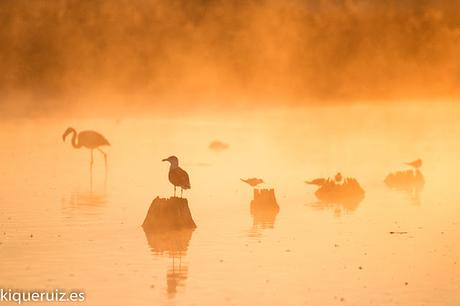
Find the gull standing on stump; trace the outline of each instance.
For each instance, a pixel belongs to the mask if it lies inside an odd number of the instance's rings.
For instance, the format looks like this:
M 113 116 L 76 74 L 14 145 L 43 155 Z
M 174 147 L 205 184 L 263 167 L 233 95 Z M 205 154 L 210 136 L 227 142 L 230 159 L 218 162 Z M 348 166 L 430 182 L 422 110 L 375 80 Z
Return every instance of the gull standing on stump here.
M 176 195 L 176 187 L 180 187 L 181 189 L 181 199 L 182 197 L 183 189 L 189 189 L 191 188 L 190 184 L 189 177 L 186 171 L 180 168 L 179 165 L 178 158 L 175 156 L 171 156 L 167 158 L 162 160 L 162 161 L 166 161 L 170 162 L 169 175 L 168 174 L 169 180 L 174 186 L 174 198 Z

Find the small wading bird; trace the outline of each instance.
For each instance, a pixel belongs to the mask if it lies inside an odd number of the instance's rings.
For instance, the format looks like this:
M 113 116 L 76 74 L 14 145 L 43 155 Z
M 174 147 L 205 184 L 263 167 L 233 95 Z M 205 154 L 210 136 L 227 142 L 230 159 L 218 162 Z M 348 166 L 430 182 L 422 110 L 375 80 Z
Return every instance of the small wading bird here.
M 258 185 L 262 183 L 264 183 L 264 181 L 262 179 L 258 178 L 247 178 L 249 179 L 244 180 L 246 179 L 239 179 L 242 181 L 248 184 L 252 187 L 256 187 Z
M 417 160 L 410 162 L 404 163 L 407 165 L 414 167 L 416 169 L 420 168 L 422 165 L 422 161 L 421 159 L 417 159 Z
M 322 178 L 316 178 L 318 179 L 314 179 L 310 181 L 305 181 L 306 184 L 308 184 L 320 186 L 324 185 L 327 181 L 326 179 Z
M 338 172 L 335 176 L 335 181 L 337 182 L 341 182 L 343 177 L 342 176 L 340 172 Z
M 169 175 L 168 174 L 169 180 L 174 186 L 174 198 L 176 195 L 176 187 L 180 187 L 181 189 L 181 199 L 182 197 L 183 189 L 189 189 L 191 188 L 189 178 L 187 172 L 180 168 L 179 165 L 178 158 L 175 156 L 171 156 L 167 158 L 162 160 L 162 161 L 166 161 L 170 162 Z
M 62 136 L 64 143 L 66 138 L 69 134 L 73 133 L 72 138 L 72 146 L 77 149 L 83 147 L 90 149 L 91 153 L 90 167 L 92 170 L 93 160 L 93 150 L 96 149 L 103 154 L 105 162 L 105 169 L 107 173 L 107 154 L 98 147 L 105 146 L 110 146 L 110 144 L 105 137 L 97 132 L 89 130 L 83 131 L 77 134 L 76 129 L 69 127 Z M 78 142 L 76 141 L 78 137 Z

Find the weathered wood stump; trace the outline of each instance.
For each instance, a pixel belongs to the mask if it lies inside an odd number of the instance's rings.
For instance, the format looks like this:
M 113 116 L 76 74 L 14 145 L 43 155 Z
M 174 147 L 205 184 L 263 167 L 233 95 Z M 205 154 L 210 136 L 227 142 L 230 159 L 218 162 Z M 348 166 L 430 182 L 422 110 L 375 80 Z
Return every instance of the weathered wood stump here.
M 254 189 L 253 199 L 251 202 L 251 207 L 255 206 L 256 207 L 263 207 L 265 208 L 270 207 L 279 209 L 274 192 L 274 189 Z
M 168 199 L 156 197 L 151 204 L 142 226 L 146 230 L 177 230 L 186 228 L 191 229 L 196 228 L 196 225 L 191 215 L 187 199 L 175 197 L 172 197 Z
M 352 178 L 347 178 L 341 183 L 337 183 L 328 179 L 315 193 L 315 194 L 320 201 L 328 203 L 359 203 L 364 197 L 365 192 L 356 179 Z
M 384 181 L 387 186 L 391 188 L 402 190 L 406 190 L 410 191 L 415 190 L 415 191 L 420 190 L 423 188 L 425 182 L 424 177 L 421 172 L 417 169 L 416 171 L 409 170 L 403 171 L 398 171 L 394 173 L 390 173 L 385 179 Z
M 273 227 L 277 215 L 279 211 L 279 206 L 277 203 L 275 196 L 274 189 L 254 189 L 254 197 L 250 205 L 250 211 L 253 218 L 254 225 L 260 225 L 263 227 Z

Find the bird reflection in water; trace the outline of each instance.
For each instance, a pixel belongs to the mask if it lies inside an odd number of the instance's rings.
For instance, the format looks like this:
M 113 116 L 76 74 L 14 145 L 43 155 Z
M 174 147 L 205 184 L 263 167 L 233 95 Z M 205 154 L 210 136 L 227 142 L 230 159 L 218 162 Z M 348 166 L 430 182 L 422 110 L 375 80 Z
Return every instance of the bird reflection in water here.
M 97 215 L 101 213 L 101 208 L 104 207 L 107 202 L 107 197 L 105 194 L 101 194 L 92 192 L 73 192 L 68 199 L 63 198 L 63 213 L 71 219 L 76 216 L 81 215 Z
M 167 284 L 167 296 L 173 298 L 177 293 L 179 288 L 185 286 L 185 281 L 188 276 L 188 266 L 182 261 L 182 257 L 186 256 L 188 247 L 193 233 L 193 229 L 181 229 L 179 230 L 171 230 L 167 231 L 155 230 L 148 230 L 144 231 L 146 236 L 147 241 L 152 253 L 156 256 L 166 256 L 172 259 L 168 267 L 166 278 Z
M 319 201 L 311 206 L 318 209 L 333 209 L 335 216 L 340 217 L 343 211 L 349 213 L 356 210 L 363 199 L 365 193 L 363 189 L 355 178 L 343 178 L 341 174 L 337 173 L 333 179 L 327 178 L 320 178 L 304 182 L 306 183 L 320 187 L 316 190 L 315 194 Z
M 253 226 L 249 232 L 249 236 L 253 237 L 260 236 L 259 230 L 262 229 L 274 228 L 275 221 L 277 216 L 279 212 L 279 207 L 275 198 L 274 189 L 254 189 L 253 194 L 253 199 L 250 204 L 250 212 L 253 218 Z
M 411 198 L 414 204 L 419 205 L 420 203 L 420 193 L 424 187 L 425 181 L 424 177 L 420 170 L 419 170 L 422 164 L 421 158 L 417 160 L 406 164 L 414 168 L 413 169 L 400 171 L 388 174 L 384 181 L 385 184 L 390 188 L 401 191 L 406 192 Z

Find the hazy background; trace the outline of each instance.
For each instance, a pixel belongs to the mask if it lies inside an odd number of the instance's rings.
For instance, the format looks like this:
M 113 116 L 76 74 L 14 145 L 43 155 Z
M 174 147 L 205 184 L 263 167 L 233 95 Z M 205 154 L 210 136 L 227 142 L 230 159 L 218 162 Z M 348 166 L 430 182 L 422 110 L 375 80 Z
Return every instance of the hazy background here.
M 148 109 L 156 110 L 174 105 L 174 109 L 229 106 L 242 107 L 277 104 L 341 103 L 361 101 L 455 100 L 460 94 L 460 5 L 459 1 L 437 0 L 376 1 L 339 0 L 333 1 L 309 0 L 266 1 L 180 0 L 125 0 L 103 1 L 59 0 L 52 1 L 1 0 L 0 5 L 0 115 L 27 115 L 58 110 L 90 110 L 98 113 L 138 111 Z

